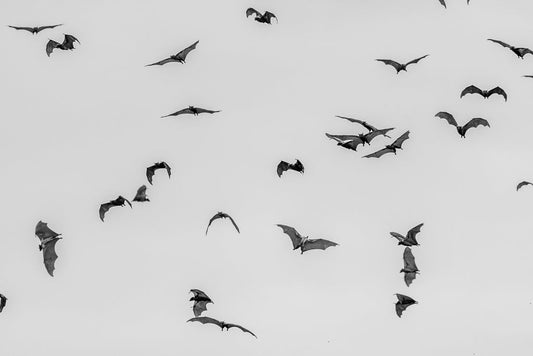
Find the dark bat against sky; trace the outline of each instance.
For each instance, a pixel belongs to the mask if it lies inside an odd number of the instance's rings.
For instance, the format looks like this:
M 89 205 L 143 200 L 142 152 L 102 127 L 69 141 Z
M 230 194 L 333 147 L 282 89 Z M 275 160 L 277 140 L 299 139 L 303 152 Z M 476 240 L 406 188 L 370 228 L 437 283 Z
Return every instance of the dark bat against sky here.
M 41 250 L 43 254 L 43 258 L 45 267 L 49 275 L 53 277 L 53 273 L 55 268 L 55 261 L 57 260 L 58 256 L 55 251 L 55 245 L 58 240 L 62 239 L 59 234 L 55 232 L 48 227 L 46 222 L 39 221 L 35 228 L 35 234 L 40 240 L 39 250 Z
M 488 39 L 488 41 L 491 41 L 511 50 L 512 52 L 520 58 L 523 59 L 525 55 L 529 54 L 533 54 L 533 50 L 532 52 L 529 48 L 521 47 L 515 47 L 508 44 L 502 41 L 493 39 Z
M 519 183 L 516 188 L 517 191 L 521 189 L 523 187 L 528 185 L 532 185 L 533 187 L 533 183 L 532 183 L 528 181 L 523 181 Z
M 115 207 L 121 206 L 125 206 L 125 202 L 126 203 L 130 206 L 130 209 L 132 206 L 130 202 L 122 196 L 118 196 L 117 198 L 101 205 L 99 209 L 99 216 L 102 221 L 104 221 L 104 219 L 105 215 L 110 208 Z
M 418 302 L 408 296 L 400 294 L 395 294 L 398 300 L 395 305 L 396 313 L 401 319 L 402 314 L 407 308 L 408 307 L 415 304 L 418 304 Z
M 379 158 L 384 155 L 389 153 L 393 153 L 396 154 L 397 149 L 402 149 L 402 146 L 405 140 L 409 139 L 409 131 L 408 131 L 403 134 L 390 145 L 386 145 L 386 147 L 385 148 L 378 151 L 362 157 L 367 158 Z
M 399 272 L 404 273 L 404 280 L 408 288 L 412 282 L 416 277 L 416 275 L 419 271 L 416 265 L 414 256 L 411 251 L 410 247 L 405 247 L 403 255 L 404 268 Z
M 7 298 L 2 294 L 0 294 L 0 313 L 1 313 L 6 305 L 7 301 Z
M 197 41 L 185 49 L 184 49 L 179 52 L 178 53 L 160 61 L 146 65 L 147 66 L 162 65 L 173 62 L 185 63 L 185 60 L 187 56 L 191 51 L 195 49 L 199 41 Z
M 307 251 L 314 249 L 319 249 L 324 250 L 330 247 L 339 245 L 336 243 L 328 240 L 322 239 L 309 239 L 308 236 L 301 236 L 297 230 L 292 227 L 285 225 L 277 224 L 278 227 L 282 228 L 283 232 L 289 236 L 292 242 L 293 246 L 293 250 L 300 248 L 302 254 Z
M 240 232 L 240 231 L 238 227 L 233 218 L 229 215 L 223 212 L 218 212 L 210 219 L 206 230 L 206 235 L 207 235 L 209 228 L 213 221 L 217 220 L 218 219 L 228 218 L 231 222 L 239 234 Z
M 210 110 L 196 107 L 192 106 L 189 106 L 189 107 L 161 117 L 161 118 L 165 118 L 171 116 L 176 116 L 184 114 L 192 114 L 195 116 L 197 116 L 202 113 L 206 113 L 211 114 L 216 113 L 221 111 L 219 110 Z
M 248 8 L 246 12 L 246 16 L 249 17 L 250 15 L 254 15 L 254 20 L 261 23 L 271 24 L 272 17 L 273 18 L 275 18 L 277 23 L 279 21 L 278 20 L 276 16 L 272 13 L 266 10 L 264 14 L 262 14 L 253 8 Z
M 194 301 L 193 308 L 193 312 L 195 316 L 196 317 L 200 316 L 203 312 L 207 310 L 207 309 L 206 305 L 209 303 L 213 303 L 211 299 L 202 291 L 198 289 L 191 289 L 190 292 L 193 293 L 193 297 L 190 298 L 190 301 Z
M 407 67 L 408 65 L 417 63 L 421 60 L 427 57 L 429 55 L 425 55 L 423 56 L 418 58 L 410 61 L 404 64 L 399 63 L 393 60 L 387 59 L 376 59 L 376 61 L 379 61 L 391 66 L 394 67 L 398 74 L 402 71 L 407 71 Z
M 133 200 L 131 201 L 138 202 L 148 202 L 150 201 L 147 196 L 146 193 L 147 188 L 145 185 L 141 185 L 143 186 L 139 187 Z
M 146 168 L 146 175 L 148 182 L 152 185 L 153 176 L 154 176 L 156 170 L 163 169 L 165 169 L 167 173 L 169 178 L 171 177 L 171 168 L 166 162 L 162 161 L 160 162 L 154 163 L 154 164 Z
M 10 27 L 17 30 L 23 30 L 28 31 L 33 34 L 36 34 L 46 29 L 52 29 L 56 27 L 60 26 L 63 24 L 59 24 L 55 25 L 40 26 L 34 27 L 29 27 L 9 26 Z
M 468 94 L 478 94 L 482 96 L 482 97 L 486 99 L 490 97 L 491 95 L 495 94 L 502 95 L 504 98 L 506 102 L 507 100 L 507 95 L 505 91 L 501 88 L 500 87 L 496 87 L 490 90 L 482 90 L 477 87 L 473 85 L 471 85 L 467 87 L 461 92 L 460 98 Z
M 361 145 L 370 144 L 373 139 L 377 137 L 382 135 L 386 137 L 390 137 L 386 134 L 394 128 L 388 128 L 386 129 L 375 130 L 365 134 L 353 135 L 334 135 L 326 133 L 327 137 L 336 141 L 339 146 L 356 151 L 358 146 Z
M 247 329 L 241 326 L 236 324 L 226 323 L 223 321 L 219 321 L 213 318 L 207 317 L 196 317 L 188 320 L 188 322 L 195 322 L 193 321 L 199 322 L 203 324 L 213 324 L 219 326 L 222 330 L 223 331 L 225 327 L 228 331 L 231 328 L 237 328 L 246 333 L 250 333 L 252 335 L 257 338 L 257 337 L 254 333 Z
M 48 58 L 54 49 L 69 50 L 73 50 L 74 48 L 74 43 L 76 42 L 80 43 L 78 39 L 72 35 L 66 34 L 65 33 L 63 43 L 59 43 L 53 40 L 49 40 L 49 41 L 46 46 L 46 51 Z
M 396 232 L 390 232 L 391 236 L 392 236 L 398 240 L 398 245 L 411 246 L 417 246 L 419 245 L 416 239 L 416 235 L 420 232 L 422 225 L 423 227 L 423 222 L 408 231 L 407 236 L 404 237 L 404 236 Z
M 297 158 L 295 164 L 291 164 L 281 160 L 277 167 L 277 173 L 280 178 L 284 172 L 288 170 L 293 170 L 297 172 L 304 173 L 304 167 L 302 163 Z
M 483 126 L 490 127 L 490 125 L 487 120 L 480 118 L 473 118 L 467 123 L 463 126 L 459 126 L 452 114 L 445 112 L 438 112 L 435 116 L 445 120 L 451 125 L 455 126 L 459 135 L 463 138 L 465 137 L 466 133 L 470 128 L 474 128 L 479 126 Z

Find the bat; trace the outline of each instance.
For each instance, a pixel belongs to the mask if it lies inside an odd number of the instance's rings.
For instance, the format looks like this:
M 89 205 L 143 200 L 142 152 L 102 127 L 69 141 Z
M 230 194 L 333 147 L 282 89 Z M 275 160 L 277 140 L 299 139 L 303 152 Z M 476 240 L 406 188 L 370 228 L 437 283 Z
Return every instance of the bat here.
M 246 10 L 246 14 L 247 18 L 251 15 L 255 15 L 254 20 L 261 23 L 271 24 L 271 19 L 275 17 L 277 23 L 279 21 L 278 20 L 276 16 L 272 13 L 266 10 L 264 14 L 262 14 L 253 8 L 249 8 Z
M 406 237 L 396 232 L 390 232 L 390 235 L 395 238 L 399 240 L 398 245 L 408 246 L 417 246 L 419 245 L 416 239 L 416 235 L 420 232 L 421 228 L 423 225 L 423 223 L 420 224 L 414 227 L 409 230 Z
M 125 206 L 125 202 L 126 203 L 132 208 L 131 204 L 128 200 L 121 196 L 118 196 L 117 198 L 101 205 L 99 209 L 99 215 L 102 222 L 104 221 L 104 218 L 106 213 L 110 208 L 118 206 Z
M 191 289 L 190 292 L 194 294 L 190 299 L 190 301 L 194 301 L 193 310 L 193 312 L 195 316 L 196 317 L 200 316 L 203 312 L 207 310 L 207 309 L 206 305 L 209 303 L 213 303 L 211 299 L 202 291 L 198 289 Z
M 496 87 L 490 90 L 482 90 L 477 87 L 473 85 L 471 85 L 467 87 L 461 92 L 461 98 L 467 94 L 478 94 L 485 98 L 486 99 L 490 97 L 491 95 L 495 94 L 502 95 L 504 98 L 506 102 L 507 100 L 507 95 L 505 91 L 501 88 L 500 87 Z
M 59 24 L 55 25 L 40 26 L 34 27 L 25 27 L 13 26 L 9 25 L 8 27 L 10 27 L 17 30 L 24 30 L 29 32 L 33 34 L 36 34 L 46 29 L 52 29 L 56 27 L 60 26 L 63 24 Z
M 48 228 L 47 223 L 39 221 L 35 228 L 35 234 L 40 240 L 39 250 L 43 252 L 43 258 L 45 267 L 49 275 L 53 277 L 53 273 L 55 268 L 55 261 L 57 260 L 58 256 L 55 251 L 55 245 L 58 240 L 62 239 L 59 234 Z
M 257 337 L 254 333 L 247 329 L 241 326 L 236 324 L 226 323 L 223 321 L 219 321 L 213 318 L 207 317 L 195 317 L 190 319 L 186 322 L 192 322 L 196 321 L 199 322 L 203 324 L 213 324 L 219 326 L 222 330 L 223 331 L 225 327 L 228 330 L 234 327 L 239 329 L 244 332 L 249 333 L 255 337 L 257 338 Z
M 161 117 L 161 118 L 165 118 L 171 116 L 177 116 L 183 114 L 194 114 L 192 115 L 197 116 L 201 113 L 206 113 L 211 114 L 216 113 L 221 111 L 219 110 L 209 110 L 192 106 L 189 106 L 189 107 Z
M 208 232 L 208 230 L 213 221 L 223 218 L 229 218 L 231 222 L 239 234 L 240 232 L 240 231 L 237 225 L 231 216 L 223 212 L 219 212 L 213 216 L 209 221 L 206 231 L 206 236 Z
M 333 135 L 326 133 L 327 137 L 336 141 L 339 146 L 356 151 L 358 146 L 368 144 L 375 138 L 382 135 L 388 138 L 387 132 L 393 130 L 393 128 L 388 128 L 386 129 L 382 129 L 369 132 L 365 134 L 353 135 Z
M 80 43 L 78 39 L 72 35 L 66 34 L 65 33 L 63 43 L 59 43 L 53 40 L 49 40 L 49 41 L 46 46 L 46 52 L 48 57 L 50 57 L 50 55 L 53 51 L 53 50 L 57 48 L 63 50 L 73 50 L 74 48 L 74 43 L 76 42 Z
M 445 0 L 439 0 L 440 4 L 444 6 L 446 8 L 447 8 L 446 5 Z
M 396 152 L 398 149 L 402 149 L 402 146 L 403 142 L 409 138 L 409 131 L 407 131 L 398 138 L 390 145 L 386 145 L 386 147 L 385 148 L 365 156 L 362 157 L 367 158 L 379 158 L 384 155 L 388 153 L 394 153 L 396 156 Z
M 195 49 L 199 41 L 197 41 L 185 49 L 184 49 L 179 52 L 178 53 L 160 61 L 146 65 L 147 66 L 162 65 L 173 62 L 178 62 L 184 64 L 187 56 L 191 51 Z
M 395 61 L 387 59 L 376 59 L 376 61 L 379 61 L 385 63 L 386 65 L 390 65 L 394 67 L 398 74 L 402 71 L 407 71 L 407 67 L 408 65 L 417 63 L 421 60 L 427 57 L 429 55 L 425 55 L 423 56 L 418 58 L 404 64 L 399 63 Z
M 156 170 L 161 169 L 166 169 L 169 179 L 171 176 L 171 169 L 169 165 L 165 162 L 164 161 L 155 163 L 151 166 L 147 167 L 146 172 L 146 176 L 148 180 L 148 181 L 152 186 L 152 179 L 154 175 Z
M 133 200 L 133 201 L 140 202 L 148 202 L 150 201 L 146 195 L 146 191 L 147 187 L 145 185 L 141 185 L 143 186 L 139 187 Z
M 466 133 L 470 128 L 474 128 L 479 126 L 483 126 L 490 127 L 490 125 L 487 120 L 480 118 L 473 118 L 467 123 L 463 126 L 459 126 L 456 121 L 452 115 L 446 112 L 439 112 L 434 116 L 444 119 L 451 125 L 455 126 L 459 135 L 463 138 L 465 137 Z
M 411 251 L 410 247 L 405 247 L 403 255 L 404 266 L 400 273 L 404 273 L 404 280 L 408 288 L 412 282 L 416 278 L 416 274 L 420 272 L 419 271 L 416 265 L 414 256 Z
M 2 294 L 0 294 L 0 313 L 1 313 L 6 305 L 7 301 L 7 298 Z
M 491 41 L 511 50 L 511 51 L 521 59 L 523 59 L 525 55 L 529 54 L 533 54 L 533 50 L 532 52 L 529 48 L 519 47 L 515 47 L 508 44 L 502 41 L 497 40 L 493 39 L 488 39 L 488 41 Z
M 304 167 L 302 163 L 297 159 L 296 158 L 296 163 L 292 164 L 289 163 L 281 160 L 277 167 L 277 173 L 280 178 L 284 172 L 288 170 L 293 170 L 297 172 L 304 173 Z
M 299 234 L 297 230 L 292 227 L 285 225 L 277 224 L 278 227 L 282 228 L 283 232 L 289 236 L 292 242 L 293 246 L 293 250 L 300 248 L 302 254 L 307 251 L 314 249 L 318 249 L 325 250 L 329 247 L 335 246 L 339 245 L 336 243 L 328 240 L 322 239 L 309 239 L 308 236 L 303 237 Z
M 523 187 L 528 185 L 532 185 L 533 187 L 533 183 L 527 181 L 523 181 L 519 183 L 516 188 L 517 191 Z
M 349 121 L 353 123 L 357 123 L 361 125 L 369 131 L 374 131 L 378 130 L 377 128 L 369 124 L 365 121 L 361 120 L 337 115 L 336 117 L 339 118 Z
M 533 78 L 533 75 L 525 75 L 522 77 L 529 78 Z
M 418 304 L 418 302 L 408 296 L 400 294 L 395 294 L 398 300 L 395 305 L 396 312 L 399 318 L 400 317 L 401 318 L 403 311 L 404 311 L 410 306 L 414 304 Z

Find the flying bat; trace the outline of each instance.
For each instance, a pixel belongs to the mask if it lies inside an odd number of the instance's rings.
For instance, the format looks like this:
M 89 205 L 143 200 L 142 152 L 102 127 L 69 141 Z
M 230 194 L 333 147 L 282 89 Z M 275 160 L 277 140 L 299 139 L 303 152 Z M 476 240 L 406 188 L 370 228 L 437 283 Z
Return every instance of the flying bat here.
M 110 208 L 118 206 L 125 206 L 125 202 L 126 203 L 132 208 L 131 204 L 128 200 L 121 196 L 118 196 L 117 198 L 101 205 L 99 209 L 99 216 L 103 223 L 106 212 L 110 209 Z
M 139 187 L 133 200 L 133 201 L 140 202 L 148 202 L 150 201 L 146 195 L 146 191 L 147 187 L 145 185 L 141 185 L 143 186 Z
M 240 231 L 237 225 L 231 216 L 223 212 L 219 212 L 213 216 L 209 221 L 206 231 L 206 236 L 208 232 L 208 230 L 213 221 L 223 218 L 229 218 L 231 222 L 239 234 L 240 232 Z
M 532 52 L 529 48 L 519 47 L 515 47 L 501 41 L 493 39 L 488 39 L 488 40 L 501 45 L 502 46 L 509 49 L 520 58 L 523 59 L 525 55 L 529 54 L 533 54 L 533 50 Z
M 412 282 L 416 277 L 416 275 L 419 271 L 416 265 L 414 256 L 411 251 L 410 247 L 405 247 L 405 249 L 403 255 L 404 266 L 400 273 L 404 273 L 404 280 L 407 286 L 409 287 Z
M 442 4 L 446 9 L 446 5 L 445 0 L 439 0 L 440 4 Z
M 398 245 L 408 246 L 417 246 L 419 245 L 416 239 L 416 235 L 420 232 L 421 228 L 423 225 L 423 223 L 420 224 L 414 227 L 409 230 L 406 237 L 396 232 L 390 232 L 390 235 L 395 238 L 399 240 Z
M 172 62 L 178 62 L 183 64 L 184 63 L 186 58 L 189 53 L 190 52 L 195 49 L 199 41 L 197 41 L 185 49 L 184 49 L 179 52 L 178 53 L 160 61 L 146 65 L 147 66 L 159 65 L 163 65 Z
M 349 121 L 353 123 L 357 123 L 361 125 L 369 131 L 374 131 L 378 130 L 377 128 L 369 124 L 365 121 L 361 120 L 337 115 L 336 117 L 339 118 Z
M 302 254 L 307 251 L 314 249 L 318 249 L 325 250 L 329 247 L 339 245 L 336 243 L 328 240 L 322 239 L 309 239 L 308 236 L 303 237 L 299 234 L 297 230 L 292 227 L 285 225 L 277 224 L 278 227 L 282 228 L 283 232 L 289 236 L 292 242 L 293 246 L 293 250 L 300 248 Z
M 402 146 L 403 142 L 409 138 L 409 131 L 407 131 L 398 138 L 390 145 L 386 145 L 386 147 L 385 148 L 371 154 L 362 157 L 367 158 L 379 158 L 384 155 L 388 153 L 392 153 L 396 154 L 397 149 L 402 149 Z
M 422 59 L 427 57 L 429 55 L 425 55 L 423 56 L 418 58 L 404 64 L 399 63 L 395 61 L 387 59 L 376 59 L 376 61 L 379 61 L 385 63 L 386 65 L 390 65 L 394 67 L 398 74 L 402 71 L 407 71 L 407 67 L 408 65 L 417 63 Z
M 401 318 L 403 311 L 404 311 L 410 306 L 414 304 L 418 304 L 418 302 L 408 296 L 400 294 L 395 294 L 398 300 L 395 305 L 396 312 L 399 318 L 400 317 Z
M 266 10 L 264 14 L 262 14 L 253 8 L 248 8 L 246 12 L 247 19 L 250 15 L 255 15 L 254 20 L 261 23 L 271 24 L 271 19 L 275 17 L 277 23 L 279 21 L 278 20 L 276 16 L 272 13 Z
M 53 50 L 57 48 L 63 50 L 73 50 L 74 48 L 74 43 L 76 42 L 80 43 L 78 39 L 75 37 L 71 35 L 65 33 L 63 43 L 59 43 L 53 40 L 49 40 L 49 41 L 46 46 L 46 52 L 48 57 L 50 57 L 50 55 L 53 51 Z
M 7 298 L 2 294 L 0 294 L 0 313 L 2 312 L 4 307 L 6 306 Z
M 297 159 L 296 158 L 296 163 L 292 164 L 289 163 L 281 160 L 277 167 L 277 173 L 280 178 L 284 172 L 288 170 L 293 170 L 297 172 L 304 173 L 304 167 L 302 163 Z
M 247 329 L 241 326 L 236 324 L 226 323 L 223 321 L 219 321 L 213 318 L 207 317 L 196 317 L 188 320 L 187 322 L 191 322 L 195 321 L 199 322 L 203 324 L 213 324 L 219 326 L 222 330 L 223 331 L 225 327 L 228 330 L 234 327 L 239 329 L 244 332 L 249 333 L 255 337 L 257 338 L 257 337 L 254 333 Z
M 161 117 L 161 118 L 165 118 L 171 116 L 177 116 L 183 114 L 192 114 L 195 116 L 197 116 L 202 113 L 206 113 L 211 114 L 216 113 L 221 111 L 219 110 L 209 110 L 192 106 L 189 106 L 189 107 Z
M 193 310 L 193 312 L 196 317 L 200 316 L 203 312 L 207 310 L 207 309 L 206 305 L 209 303 L 213 303 L 211 299 L 202 291 L 198 289 L 191 289 L 190 292 L 194 294 L 190 299 L 190 301 L 194 301 Z
M 151 166 L 147 167 L 146 172 L 146 176 L 148 180 L 148 181 L 152 186 L 152 179 L 154 175 L 156 170 L 161 169 L 166 169 L 169 179 L 171 175 L 171 169 L 169 165 L 165 162 L 163 161 L 161 162 L 155 163 Z
M 29 27 L 9 26 L 10 27 L 17 30 L 23 30 L 28 31 L 33 34 L 36 34 L 46 29 L 52 29 L 56 27 L 60 26 L 63 24 L 59 24 L 55 25 L 40 26 L 34 27 Z
M 55 251 L 55 245 L 59 239 L 62 239 L 59 234 L 48 228 L 47 223 L 39 221 L 35 228 L 35 234 L 40 240 L 39 250 L 43 252 L 44 265 L 49 275 L 53 277 L 53 273 L 55 268 L 54 264 L 58 257 Z
M 519 183 L 516 188 L 517 191 L 523 187 L 527 185 L 532 185 L 533 187 L 533 183 L 527 181 L 523 181 Z
M 326 133 L 327 137 L 336 141 L 339 146 L 356 151 L 358 146 L 361 145 L 370 144 L 373 139 L 377 137 L 382 135 L 388 138 L 387 132 L 393 130 L 393 128 L 388 128 L 386 129 L 382 129 L 369 132 L 365 134 L 353 135 L 333 135 Z
M 477 87 L 473 85 L 471 85 L 467 87 L 461 92 L 461 98 L 467 94 L 478 94 L 485 98 L 486 99 L 490 97 L 491 95 L 495 94 L 502 95 L 504 98 L 506 102 L 507 100 L 507 95 L 505 91 L 501 88 L 500 87 L 496 87 L 490 90 L 482 90 Z
M 533 78 L 533 75 L 525 75 L 522 77 L 529 78 Z
M 456 121 L 452 115 L 446 112 L 439 112 L 434 116 L 444 119 L 451 125 L 455 126 L 459 135 L 463 138 L 465 137 L 466 133 L 470 128 L 474 128 L 479 126 L 483 126 L 490 127 L 490 125 L 487 120 L 480 118 L 473 118 L 467 123 L 463 126 L 459 126 Z

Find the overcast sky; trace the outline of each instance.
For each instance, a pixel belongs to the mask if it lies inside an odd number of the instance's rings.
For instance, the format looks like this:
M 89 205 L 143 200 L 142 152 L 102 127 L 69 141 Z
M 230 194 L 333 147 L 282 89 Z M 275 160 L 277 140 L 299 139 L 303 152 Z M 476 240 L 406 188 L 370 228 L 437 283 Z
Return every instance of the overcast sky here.
M 0 318 L 0 354 L 8 356 L 49 355 L 245 355 L 395 355 L 399 356 L 530 355 L 533 345 L 533 284 L 532 187 L 514 191 L 519 180 L 533 180 L 531 103 L 533 80 L 521 77 L 533 73 L 533 55 L 520 60 L 510 51 L 485 39 L 494 38 L 533 49 L 530 0 L 452 0 L 446 10 L 435 0 L 151 1 L 3 0 L 0 24 L 26 26 L 65 23 L 61 27 L 36 34 L 0 27 L 1 54 L 0 157 L 2 164 L 2 237 L 0 241 L 0 292 L 10 299 Z M 323 134 L 356 134 L 365 130 L 334 115 L 362 118 L 379 127 L 394 127 L 393 139 L 410 129 L 411 135 L 402 152 L 377 159 L 360 158 L 391 142 L 382 137 L 355 152 L 339 148 Z M 147 192 L 152 202 L 110 210 L 103 224 L 98 217 L 98 205 L 122 195 L 132 199 L 138 186 L 146 184 L 145 167 L 163 159 L 174 169 L 171 179 L 159 170 Z M 189 289 L 200 288 L 214 300 L 204 315 L 241 324 L 257 334 L 258 340 L 235 329 L 222 333 L 215 326 L 185 322 L 192 316 Z M 403 250 L 388 232 L 404 232 L 423 221 L 418 247 L 412 249 L 421 273 L 408 289 L 400 273 Z M 58 242 L 55 278 L 47 275 L 33 230 L 40 219 L 65 238 Z M 341 246 L 299 254 L 276 224 L 289 224 L 312 238 L 328 238 Z M 487 118 L 491 126 L 472 129 L 464 140 L 443 120 L 433 117 L 439 110 L 451 112 L 461 125 L 473 117 Z M 501 97 L 459 96 L 462 89 L 472 83 L 486 90 L 499 85 L 510 95 L 507 103 Z M 49 38 L 61 42 L 65 32 L 80 40 L 74 51 L 55 51 L 48 59 L 44 49 Z M 145 67 L 200 40 L 185 64 Z M 244 17 L 248 7 L 275 12 L 280 24 L 265 25 Z M 373 59 L 389 58 L 404 62 L 426 54 L 430 56 L 400 74 Z M 190 105 L 222 111 L 214 115 L 159 117 Z M 407 294 L 420 302 L 398 318 L 394 312 L 395 293 Z M 287 172 L 280 180 L 275 173 L 279 160 L 303 162 L 306 174 Z M 207 222 L 218 210 L 231 214 L 241 229 L 238 235 L 228 220 L 215 222 L 205 237 Z

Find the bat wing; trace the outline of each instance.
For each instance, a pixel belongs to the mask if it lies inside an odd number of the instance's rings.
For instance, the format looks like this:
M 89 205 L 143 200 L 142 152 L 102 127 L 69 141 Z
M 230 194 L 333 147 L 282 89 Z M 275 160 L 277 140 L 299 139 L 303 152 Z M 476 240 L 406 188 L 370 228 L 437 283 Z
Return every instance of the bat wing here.
M 458 125 L 452 114 L 451 114 L 447 112 L 440 112 L 435 115 L 435 116 L 446 120 L 449 124 L 454 126 L 457 127 Z
M 439 0 L 440 4 L 443 5 L 446 9 L 446 5 L 445 0 Z
M 397 139 L 392 143 L 392 146 L 396 147 L 401 149 L 402 147 L 403 142 L 407 140 L 409 137 L 409 131 L 408 131 L 403 134 Z
M 55 251 L 55 246 L 57 242 L 57 241 L 62 238 L 54 238 L 45 244 L 43 250 L 44 264 L 46 269 L 49 274 L 49 275 L 53 277 L 53 273 L 55 268 L 55 261 L 57 260 L 58 256 Z
M 133 200 L 134 201 L 140 202 L 144 202 L 149 201 L 149 200 L 146 195 L 147 186 L 143 185 L 140 187 L 139 187 Z
M 328 247 L 337 246 L 338 244 L 334 242 L 328 240 L 322 239 L 309 239 L 304 242 L 304 243 L 301 248 L 302 248 L 302 253 L 309 250 L 316 249 L 326 250 Z
M 351 141 L 358 138 L 358 136 L 354 135 L 334 135 L 326 133 L 326 135 L 327 137 L 336 141 L 339 143 L 344 143 L 348 141 Z
M 362 157 L 365 158 L 379 158 L 384 155 L 388 153 L 392 153 L 395 151 L 389 148 L 385 148 L 380 150 L 365 156 Z
M 471 85 L 467 87 L 462 91 L 460 96 L 461 98 L 467 94 L 478 94 L 483 95 L 483 91 L 477 87 L 473 85 Z
M 276 225 L 281 228 L 282 228 L 283 232 L 289 236 L 291 240 L 293 245 L 293 249 L 297 248 L 301 245 L 302 239 L 301 235 L 292 227 L 286 225 L 278 224 Z
M 520 48 L 519 51 L 522 57 L 526 55 L 527 54 L 533 54 L 533 51 L 528 48 Z
M 404 251 L 403 257 L 404 263 L 404 269 L 410 271 L 418 271 L 418 269 L 416 265 L 414 256 L 411 251 L 410 247 L 406 247 Z
M 213 221 L 214 221 L 223 217 L 224 216 L 220 213 L 218 213 L 214 215 L 209 221 L 206 231 L 206 236 L 208 232 L 208 230 L 209 228 Z
M 160 61 L 156 62 L 146 65 L 146 66 L 163 65 L 168 63 L 177 61 L 177 60 L 170 57 L 167 58 Z
M 357 123 L 361 125 L 370 131 L 374 131 L 378 129 L 362 120 L 346 117 L 337 115 L 336 117 L 347 120 L 353 123 Z
M 300 160 L 297 159 L 295 164 L 292 165 L 294 170 L 299 172 L 304 173 L 304 167 Z
M 196 41 L 195 43 L 177 53 L 176 56 L 178 59 L 182 59 L 184 62 L 189 52 L 190 52 L 195 49 L 199 41 Z
M 257 17 L 261 17 L 262 15 L 262 14 L 258 12 L 258 11 L 253 8 L 248 8 L 246 11 L 246 16 L 249 17 L 251 15 L 255 15 Z
M 39 221 L 36 226 L 35 229 L 35 234 L 39 239 L 42 242 L 48 239 L 52 239 L 56 237 L 62 235 L 55 232 L 48 227 L 46 222 Z
M 396 232 L 390 232 L 390 235 L 397 239 L 397 240 L 401 242 L 405 241 L 406 238 L 402 235 Z
M 430 55 L 424 55 L 424 56 L 417 58 L 405 64 L 406 67 L 411 64 L 415 64 L 419 62 L 421 60 L 429 56 Z
M 416 273 L 414 272 L 404 272 L 404 281 L 408 287 L 409 287 L 416 278 Z
M 280 178 L 282 174 L 289 169 L 290 164 L 289 163 L 284 161 L 280 161 L 280 162 L 277 167 L 277 173 Z
M 146 172 L 146 176 L 148 181 L 152 186 L 152 180 L 155 173 L 156 167 L 154 166 L 149 166 L 151 167 L 147 167 Z
M 387 59 L 376 59 L 376 61 L 379 61 L 385 63 L 386 65 L 390 65 L 394 67 L 397 70 L 395 71 L 399 71 L 402 66 L 401 64 L 395 61 Z
M 207 317 L 195 317 L 190 319 L 186 322 L 199 322 L 203 324 L 212 324 L 222 327 L 223 324 L 219 321 L 213 318 Z
M 165 169 L 167 173 L 169 178 L 171 177 L 171 167 L 165 162 L 161 162 L 162 166 L 162 168 L 164 168 Z
M 239 234 L 240 232 L 239 228 L 232 217 L 226 214 L 226 217 L 229 218 L 231 222 L 237 231 Z
M 408 232 L 405 241 L 413 245 L 417 245 L 418 243 L 416 239 L 416 235 L 421 231 L 421 227 L 423 226 L 423 223 L 420 224 L 410 229 Z
M 523 181 L 519 183 L 516 188 L 517 191 L 523 187 L 524 186 L 529 185 L 533 185 L 533 183 L 527 181 Z
M 356 136 L 353 140 L 347 141 L 340 143 L 340 144 L 342 147 L 350 149 L 356 151 L 358 146 L 362 144 L 364 144 L 363 143 L 362 139 Z
M 65 37 L 63 43 L 62 43 L 65 48 L 70 49 L 74 49 L 74 43 L 76 42 L 80 43 L 78 39 L 72 35 L 66 34 L 65 33 Z
M 165 116 L 160 117 L 163 118 L 171 116 L 175 116 L 183 114 L 193 114 L 193 112 L 190 108 L 187 108 L 180 110 Z
M 49 41 L 46 46 L 46 51 L 48 58 L 53 51 L 56 48 L 61 45 L 59 43 L 53 40 L 49 40 Z
M 190 292 L 193 293 L 195 298 L 202 298 L 210 300 L 210 299 L 207 295 L 207 294 L 202 291 L 198 289 L 191 289 Z
M 39 32 L 46 29 L 52 29 L 59 26 L 61 26 L 64 24 L 59 24 L 55 25 L 50 25 L 37 27 L 37 32 Z
M 268 21 L 266 22 L 271 23 L 271 19 L 274 18 L 275 18 L 278 23 L 278 20 L 276 16 L 272 13 L 268 11 L 265 11 L 264 15 L 262 16 Z
M 506 102 L 507 100 L 507 95 L 505 91 L 500 87 L 496 87 L 492 89 L 487 93 L 489 97 L 493 94 L 495 94 L 502 95 L 504 98 Z
M 211 114 L 216 113 L 221 111 L 219 110 L 211 110 L 200 108 L 196 108 L 196 112 L 199 113 L 207 113 Z
M 400 318 L 402 314 L 409 306 L 417 303 L 415 300 L 407 296 L 400 294 L 396 294 L 398 300 L 396 304 L 396 313 Z
M 26 27 L 14 26 L 8 25 L 8 27 L 18 30 L 25 30 L 33 33 L 33 27 Z
M 387 137 L 387 133 L 390 131 L 394 129 L 395 128 L 388 128 L 386 129 L 381 129 L 372 131 L 365 135 L 366 138 L 369 143 L 375 138 L 382 135 Z
M 201 300 L 199 301 L 195 301 L 194 305 L 193 306 L 193 312 L 196 317 L 199 317 L 202 313 L 203 312 L 207 310 L 207 304 L 213 302 L 206 300 Z
M 99 215 L 101 220 L 104 221 L 104 218 L 106 213 L 111 207 L 115 206 L 113 203 L 109 202 L 107 203 L 101 204 L 100 208 L 99 209 Z
M 493 39 L 488 39 L 488 40 L 501 45 L 501 46 L 512 49 L 514 47 L 502 41 L 497 40 Z
M 2 312 L 4 307 L 6 306 L 7 298 L 2 294 L 0 294 L 0 312 Z
M 250 333 L 252 335 L 257 338 L 257 337 L 254 333 L 247 329 L 241 326 L 236 324 L 226 323 L 225 325 L 228 330 L 233 327 L 237 328 L 246 333 Z
M 490 125 L 487 120 L 480 118 L 473 118 L 463 127 L 465 132 L 465 134 L 468 129 L 477 127 L 481 125 L 483 126 L 490 127 Z

